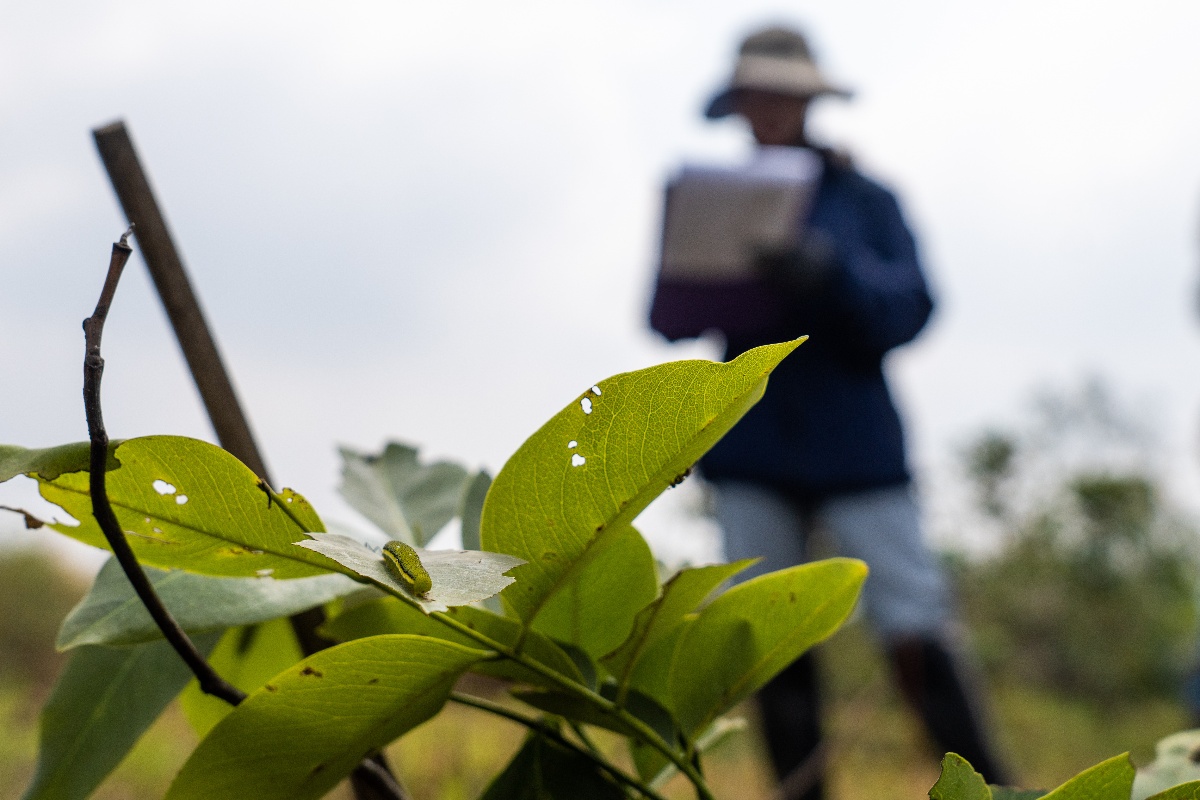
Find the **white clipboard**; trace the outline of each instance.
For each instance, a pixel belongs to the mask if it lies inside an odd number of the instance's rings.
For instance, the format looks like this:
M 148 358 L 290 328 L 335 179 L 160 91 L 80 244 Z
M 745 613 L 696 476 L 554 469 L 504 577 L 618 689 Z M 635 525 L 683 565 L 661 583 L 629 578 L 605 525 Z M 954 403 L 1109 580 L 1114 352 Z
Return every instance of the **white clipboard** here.
M 765 250 L 782 250 L 795 245 L 815 195 L 822 171 L 822 159 L 810 149 L 791 147 L 759 147 L 748 164 L 735 167 L 720 167 L 685 164 L 668 183 L 664 214 L 660 277 L 703 283 L 738 281 L 754 277 L 755 254 Z

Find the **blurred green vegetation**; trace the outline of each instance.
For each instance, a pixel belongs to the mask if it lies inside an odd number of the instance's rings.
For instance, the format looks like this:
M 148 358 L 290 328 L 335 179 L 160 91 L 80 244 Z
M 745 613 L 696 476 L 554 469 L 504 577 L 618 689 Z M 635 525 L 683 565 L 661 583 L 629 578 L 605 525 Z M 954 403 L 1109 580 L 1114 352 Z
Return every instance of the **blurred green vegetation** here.
M 948 557 L 976 654 L 991 679 L 1046 688 L 1066 697 L 1113 706 L 1180 699 L 1184 679 L 1196 662 L 1198 530 L 1169 500 L 1153 467 L 1146 436 L 1113 407 L 1106 391 L 1093 384 L 1074 394 L 1048 399 L 1023 430 L 983 433 L 965 452 L 965 473 L 975 496 L 976 526 L 990 526 L 998 546 L 984 555 Z
M 923 799 L 937 776 L 937 759 L 915 719 L 896 695 L 873 642 L 861 625 L 852 624 L 821 648 L 823 671 L 830 688 L 829 727 L 832 749 L 831 800 L 858 800 L 863 797 Z M 990 702 L 996 737 L 1026 786 L 1052 786 L 1115 753 L 1131 748 L 1139 763 L 1149 762 L 1156 739 L 1187 726 L 1183 710 L 1170 699 L 1150 698 L 1114 707 L 1001 672 L 991 682 Z M 33 553 L 0 554 L 0 620 L 14 620 L 4 611 L 10 605 L 43 610 L 28 623 L 41 633 L 4 636 L 0 659 L 6 670 L 0 691 L 0 797 L 18 797 L 35 766 L 37 713 L 62 662 L 51 646 L 61 613 L 82 591 L 77 577 L 63 573 L 49 557 Z M 515 725 L 451 703 L 443 713 L 408 736 L 388 754 L 416 800 L 474 800 L 520 745 L 525 732 Z M 161 797 L 197 739 L 176 706 L 172 706 L 96 796 L 104 800 L 148 800 Z M 706 758 L 706 771 L 719 798 L 768 798 L 774 784 L 753 724 L 736 734 Z M 501 685 L 473 679 L 470 691 L 503 700 Z M 666 787 L 668 797 L 690 800 L 695 794 L 686 782 L 677 781 Z M 21 663 L 43 665 L 42 671 L 8 667 Z M 342 786 L 330 797 L 350 800 L 351 794 Z M 615 749 L 617 744 L 600 734 L 601 745 Z M 753 722 L 754 708 L 748 705 L 741 710 Z
M 1181 680 L 1196 658 L 1197 531 L 1169 502 L 1136 431 L 1108 407 L 1103 393 L 1087 387 L 1075 396 L 1047 399 L 1022 430 L 982 433 L 965 452 L 963 475 L 973 501 L 961 520 L 964 530 L 981 531 L 994 545 L 981 552 L 946 555 L 958 589 L 969 650 L 982 670 L 995 740 L 1025 787 L 1051 787 L 1112 755 L 1131 749 L 1136 763 L 1150 762 L 1155 741 L 1191 724 L 1180 698 Z M 924 798 L 938 775 L 937 758 L 917 721 L 897 696 L 876 647 L 862 625 L 854 622 L 819 650 L 828 691 L 831 800 Z M 0 765 L 0 797 L 18 797 L 36 764 L 37 715 L 64 660 L 52 647 L 59 622 L 87 587 L 43 551 L 0 551 Z M 525 732 L 514 724 L 453 704 L 388 752 L 415 800 L 474 800 L 519 747 Z M 107 800 L 161 797 L 197 739 L 175 704 L 95 796 Z M 718 798 L 770 798 L 773 782 L 748 704 L 742 710 L 751 723 L 707 756 L 704 767 Z M 503 686 L 470 676 L 469 691 L 503 701 Z M 678 778 L 664 790 L 670 799 L 694 797 L 691 786 Z M 596 738 L 608 750 L 620 745 L 601 731 Z M 344 785 L 330 796 L 351 800 Z

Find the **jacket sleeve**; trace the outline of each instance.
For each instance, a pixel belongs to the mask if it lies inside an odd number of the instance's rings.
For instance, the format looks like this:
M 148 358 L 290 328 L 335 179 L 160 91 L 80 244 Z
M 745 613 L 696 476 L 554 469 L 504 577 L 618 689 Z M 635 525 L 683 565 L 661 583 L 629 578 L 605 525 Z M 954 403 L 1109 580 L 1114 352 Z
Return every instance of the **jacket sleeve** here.
M 915 243 L 892 193 L 874 184 L 862 186 L 858 205 L 862 216 L 853 233 L 849 228 L 827 231 L 834 243 L 837 263 L 827 289 L 833 319 L 846 347 L 865 355 L 880 355 L 913 339 L 925 325 L 933 310 L 933 301 L 920 266 Z

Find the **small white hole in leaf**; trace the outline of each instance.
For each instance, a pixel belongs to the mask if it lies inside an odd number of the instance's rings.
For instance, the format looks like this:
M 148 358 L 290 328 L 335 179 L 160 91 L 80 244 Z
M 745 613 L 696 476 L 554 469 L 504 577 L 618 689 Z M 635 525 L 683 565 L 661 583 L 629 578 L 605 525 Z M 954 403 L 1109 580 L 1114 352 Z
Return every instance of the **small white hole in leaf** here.
M 602 394 L 601 390 L 598 385 L 592 385 L 591 390 L 596 396 L 600 396 Z
M 288 496 L 290 497 L 285 498 L 285 502 L 290 503 L 294 502 L 293 501 L 293 497 L 292 497 Z
M 579 467 L 586 463 L 586 459 L 582 456 L 577 453 L 572 455 L 571 460 L 572 466 Z
M 178 505 L 182 505 L 187 503 L 189 499 L 187 495 L 180 494 L 176 496 L 175 501 Z
M 259 577 L 269 577 L 274 573 L 274 569 L 268 568 L 264 569 L 256 570 L 256 575 Z
M 580 403 L 581 407 L 585 414 L 591 414 L 593 409 L 591 400 L 586 397 L 581 399 Z
M 579 443 L 575 440 L 572 440 L 567 443 L 568 449 L 573 449 L 577 447 Z
M 153 527 L 152 530 L 153 533 L 159 534 L 163 533 L 161 529 L 157 527 Z
M 155 491 L 161 495 L 170 495 L 176 493 L 176 487 L 173 485 L 161 479 L 157 479 L 151 484 Z

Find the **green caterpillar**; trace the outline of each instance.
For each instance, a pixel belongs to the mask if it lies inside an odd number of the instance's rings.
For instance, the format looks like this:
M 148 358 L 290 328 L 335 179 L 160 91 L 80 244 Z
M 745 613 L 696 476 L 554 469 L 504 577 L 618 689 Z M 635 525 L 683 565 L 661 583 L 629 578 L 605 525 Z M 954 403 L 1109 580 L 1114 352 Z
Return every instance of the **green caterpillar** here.
M 423 598 L 432 587 L 432 581 L 415 550 L 409 545 L 396 539 L 385 544 L 382 553 L 386 564 L 393 575 L 405 584 L 412 593 Z

